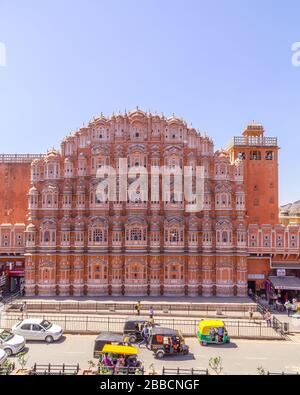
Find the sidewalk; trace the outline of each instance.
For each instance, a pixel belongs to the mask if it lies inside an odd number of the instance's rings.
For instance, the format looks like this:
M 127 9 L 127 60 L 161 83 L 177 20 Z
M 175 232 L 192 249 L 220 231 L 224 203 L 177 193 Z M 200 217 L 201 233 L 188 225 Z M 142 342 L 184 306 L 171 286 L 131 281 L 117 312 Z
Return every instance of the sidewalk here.
M 141 315 L 148 315 L 150 306 L 152 306 L 157 316 L 173 316 L 197 318 L 203 317 L 214 318 L 224 318 L 245 319 L 249 318 L 248 307 L 253 306 L 255 319 L 262 319 L 261 314 L 256 311 L 256 304 L 250 298 L 243 298 L 243 302 L 238 298 L 208 298 L 197 298 L 197 301 L 186 298 L 181 298 L 179 302 L 173 298 L 161 297 L 163 298 L 145 298 L 141 303 Z M 118 314 L 135 315 L 135 308 L 136 300 L 129 298 L 99 298 L 92 300 L 88 298 L 33 298 L 15 299 L 6 309 L 11 312 L 18 311 L 22 303 L 26 300 L 28 312 L 53 313 L 51 312 L 72 314 L 77 313 L 86 314 L 111 315 L 113 316 Z

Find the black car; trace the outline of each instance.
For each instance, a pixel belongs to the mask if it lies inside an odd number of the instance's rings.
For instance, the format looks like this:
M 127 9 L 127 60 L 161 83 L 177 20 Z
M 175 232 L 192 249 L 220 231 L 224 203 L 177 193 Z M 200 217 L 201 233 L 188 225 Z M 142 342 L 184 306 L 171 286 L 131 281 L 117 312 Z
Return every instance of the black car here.
M 94 357 L 97 358 L 99 357 L 101 352 L 106 344 L 123 345 L 125 344 L 124 340 L 124 336 L 121 334 L 113 332 L 103 332 L 99 334 L 95 340 L 94 347 Z

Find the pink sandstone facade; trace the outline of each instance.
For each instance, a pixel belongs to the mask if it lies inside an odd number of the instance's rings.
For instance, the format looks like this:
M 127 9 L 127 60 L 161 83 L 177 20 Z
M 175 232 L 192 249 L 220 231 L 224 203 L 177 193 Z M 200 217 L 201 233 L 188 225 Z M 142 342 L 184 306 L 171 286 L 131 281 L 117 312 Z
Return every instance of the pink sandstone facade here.
M 250 280 L 259 287 L 276 266 L 291 264 L 300 266 L 300 226 L 278 225 L 278 147 L 276 138 L 265 137 L 262 126 L 254 123 L 248 126 L 241 137 L 236 137 L 226 150 L 214 151 L 213 141 L 174 116 L 167 118 L 138 110 L 106 118 L 102 115 L 93 119 L 90 123 L 62 141 L 60 151 L 50 150 L 46 155 L 37 157 L 31 163 L 27 194 L 22 199 L 22 204 L 26 205 L 26 216 L 13 225 L 3 222 L 1 226 L 1 251 L 20 249 L 20 260 L 25 262 L 25 295 L 117 296 L 121 295 L 222 296 L 246 296 Z M 163 196 L 155 201 L 122 202 L 118 201 L 99 202 L 96 195 L 96 171 L 102 164 L 117 167 L 119 158 L 127 158 L 129 166 L 143 166 L 150 171 L 150 166 L 205 166 L 204 207 L 202 211 L 190 213 L 185 210 L 185 202 L 164 201 Z M 13 236 L 14 244 L 19 231 L 21 245 L 3 245 L 7 233 Z M 8 254 L 3 260 L 13 260 Z

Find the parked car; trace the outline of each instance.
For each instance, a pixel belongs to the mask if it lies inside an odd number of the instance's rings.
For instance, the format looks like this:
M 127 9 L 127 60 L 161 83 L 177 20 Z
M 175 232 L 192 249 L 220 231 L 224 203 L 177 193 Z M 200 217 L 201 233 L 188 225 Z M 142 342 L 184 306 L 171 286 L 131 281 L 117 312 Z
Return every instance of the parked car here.
M 13 326 L 12 331 L 15 334 L 21 335 L 27 340 L 42 340 L 48 342 L 46 343 L 51 343 L 58 340 L 62 337 L 63 331 L 61 327 L 46 320 L 41 319 L 37 318 L 29 318 L 24 320 Z
M 11 332 L 12 331 L 2 330 L 0 328 L 0 349 L 3 349 L 9 357 L 10 355 L 16 354 L 23 350 L 25 346 L 25 340 L 23 336 L 17 335 Z
M 0 350 L 0 366 L 1 368 L 7 359 L 7 355 L 5 351 L 1 349 Z

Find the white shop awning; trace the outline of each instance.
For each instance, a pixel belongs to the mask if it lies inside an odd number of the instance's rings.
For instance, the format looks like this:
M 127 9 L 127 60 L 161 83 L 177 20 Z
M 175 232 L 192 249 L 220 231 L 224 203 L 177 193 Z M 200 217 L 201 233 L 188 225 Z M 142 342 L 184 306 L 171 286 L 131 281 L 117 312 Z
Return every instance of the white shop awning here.
M 269 279 L 275 289 L 290 290 L 300 290 L 300 278 L 293 276 L 270 276 Z

